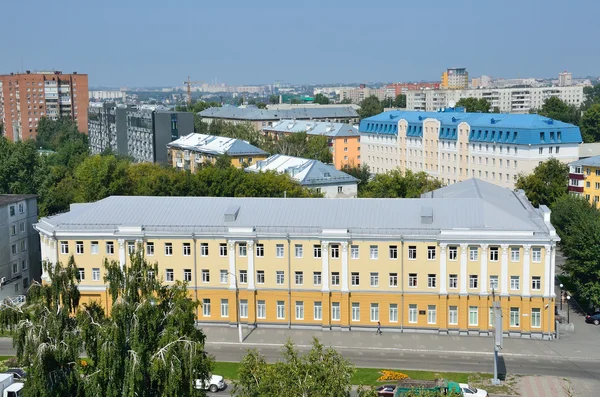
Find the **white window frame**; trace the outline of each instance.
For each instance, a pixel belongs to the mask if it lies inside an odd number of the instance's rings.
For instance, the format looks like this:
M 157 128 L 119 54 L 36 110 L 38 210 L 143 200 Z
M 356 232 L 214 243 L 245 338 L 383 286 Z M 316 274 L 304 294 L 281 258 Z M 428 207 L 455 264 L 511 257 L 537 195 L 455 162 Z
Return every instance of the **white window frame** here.
M 256 284 L 264 284 L 265 282 L 265 274 L 264 270 L 257 270 L 256 273 Z
M 202 283 L 210 283 L 210 270 L 208 269 L 202 269 L 201 273 L 202 275 Z
M 511 247 L 511 262 L 519 262 L 520 260 L 520 249 L 517 247 Z
M 165 270 L 165 281 L 168 282 L 173 282 L 174 280 L 174 269 L 170 268 Z
M 534 263 L 541 263 L 541 248 L 532 248 L 532 255 L 531 255 L 533 264 Z
M 313 285 L 318 286 L 318 285 L 322 285 L 322 273 L 319 271 L 314 271 L 313 274 Z
M 147 242 L 146 245 L 146 255 L 149 256 L 154 256 L 154 243 L 152 242 Z
M 97 241 L 91 241 L 90 246 L 90 252 L 92 255 L 96 255 L 99 254 L 99 242 Z
M 295 319 L 298 320 L 304 320 L 304 302 L 302 301 L 296 301 L 295 304 Z
M 378 322 L 379 320 L 379 304 L 377 303 L 371 303 L 370 306 L 370 321 L 373 322 Z
M 266 301 L 264 300 L 257 300 L 257 318 L 260 319 L 266 319 Z
M 284 258 L 284 245 L 282 244 L 276 244 L 276 258 Z
M 191 269 L 184 269 L 184 281 L 187 282 L 191 282 L 192 280 L 192 274 Z
M 458 325 L 458 306 L 451 305 L 450 307 L 449 305 L 448 324 L 451 325 Z
M 490 275 L 489 278 L 489 289 L 497 291 L 499 288 L 499 277 L 496 275 Z
M 247 299 L 244 299 L 240 300 L 240 318 L 248 318 L 248 301 Z
M 430 324 L 437 324 L 437 309 L 436 305 L 428 305 L 427 312 L 427 323 Z
M 456 274 L 450 274 L 449 277 L 449 281 L 448 288 L 451 289 L 457 289 L 458 287 L 458 275 Z
M 221 317 L 225 317 L 225 318 L 229 317 L 229 308 L 228 299 L 223 299 L 222 297 L 220 305 L 220 313 Z
M 359 246 L 357 245 L 351 245 L 351 253 L 350 258 L 353 259 L 359 259 Z
M 76 254 L 84 254 L 84 242 L 82 241 L 76 241 Z
M 449 253 L 448 254 L 449 261 L 457 261 L 458 259 L 458 247 L 456 246 L 450 246 L 448 250 Z
M 479 288 L 479 282 L 478 275 L 474 275 L 473 274 L 469 275 L 469 289 L 475 289 Z
M 331 320 L 334 321 L 340 321 L 340 302 L 332 302 L 331 305 Z
M 412 324 L 414 324 L 418 323 L 418 306 L 415 304 L 409 304 L 409 317 L 408 322 Z
M 200 247 L 201 249 L 201 256 L 204 257 L 208 256 L 209 254 L 209 248 L 208 243 L 201 243 Z
M 283 301 L 276 301 L 276 318 L 280 320 L 285 319 L 285 301 L 281 300 Z
M 211 302 L 210 298 L 203 298 L 202 307 L 203 317 L 210 317 L 211 315 Z
M 340 284 L 340 277 L 339 272 L 332 272 L 331 275 L 331 285 L 334 286 L 339 286 Z
M 172 256 L 173 254 L 173 248 L 172 243 L 168 242 L 169 243 L 165 243 L 164 250 L 165 248 L 165 256 Z
M 352 302 L 351 305 L 351 321 L 355 322 L 359 322 L 360 320 L 360 303 L 358 302 Z
M 437 288 L 437 274 L 428 274 L 428 280 L 427 287 L 430 288 Z
M 247 255 L 247 247 L 246 243 L 239 243 L 238 246 L 238 253 L 239 257 L 246 257 Z
M 418 273 L 409 273 L 408 278 L 408 287 L 411 288 L 417 288 L 418 284 Z
M 470 247 L 469 249 L 470 261 L 478 261 L 478 257 L 479 251 L 478 247 Z
M 428 246 L 427 251 L 427 259 L 431 261 L 436 260 L 436 247 L 434 246 Z
M 61 241 L 60 244 L 61 254 L 65 255 L 69 253 L 68 241 Z
M 222 269 L 220 271 L 220 283 L 223 284 L 227 284 L 228 282 L 229 274 L 228 270 Z
M 379 273 L 377 272 L 371 272 L 370 275 L 370 286 L 373 287 L 379 287 Z
M 520 290 L 520 276 L 516 275 L 518 276 L 510 276 L 510 290 Z
M 541 309 L 539 308 L 532 308 L 531 311 L 531 328 L 541 328 Z
M 228 248 L 226 243 L 220 243 L 219 246 L 219 256 L 222 257 L 227 257 L 228 253 Z
M 189 243 L 183 243 L 182 246 L 182 250 L 183 256 L 191 256 L 191 244 Z
M 398 304 L 394 303 L 390 303 L 389 306 L 389 322 L 392 323 L 397 323 L 398 321 Z
M 520 327 L 520 308 L 518 307 L 511 307 L 509 310 L 509 327 L 514 328 Z M 512 310 L 515 309 L 517 310 Z
M 331 258 L 334 259 L 339 259 L 340 257 L 340 248 L 339 244 L 331 244 L 330 248 Z
M 320 259 L 322 256 L 322 249 L 321 245 L 319 245 L 315 244 L 314 246 L 313 244 L 313 258 L 316 259 Z
M 256 244 L 256 257 L 264 257 L 264 244 L 260 243 L 261 244 Z
M 389 248 L 389 259 L 392 260 L 397 260 L 398 258 L 398 246 L 396 245 L 390 245 Z
M 532 276 L 532 285 L 531 287 L 532 291 L 540 291 L 541 289 L 541 276 Z
M 303 285 L 303 279 L 304 279 L 303 275 L 303 271 L 295 271 L 294 275 L 295 275 L 294 279 L 295 281 L 295 285 Z
M 398 286 L 398 273 L 394 272 L 390 273 L 389 274 L 389 284 L 388 284 L 390 288 L 397 288 Z
M 322 320 L 322 302 L 320 301 L 316 301 L 314 302 L 313 303 L 313 319 L 316 320 Z
M 284 271 L 276 271 L 276 284 L 279 285 L 284 285 L 285 281 L 285 275 Z
M 469 310 L 468 325 L 471 326 L 478 326 L 478 307 L 476 306 L 469 306 Z
M 378 246 L 376 245 L 371 245 L 370 248 L 370 259 L 373 260 L 377 260 L 378 258 Z
M 417 258 L 417 247 L 415 246 L 409 246 L 408 249 L 408 259 L 411 260 L 416 260 Z
M 491 247 L 489 251 L 489 260 L 492 262 L 498 262 L 499 258 L 499 248 L 497 247 Z
M 301 244 L 295 244 L 295 257 L 298 258 L 303 258 L 303 245 Z
M 239 270 L 238 277 L 238 282 L 241 284 L 247 284 L 248 275 L 247 270 Z
M 92 281 L 100 281 L 100 268 L 92 268 Z
M 352 272 L 351 275 L 351 285 L 354 286 L 359 286 L 360 284 L 360 273 L 358 272 Z

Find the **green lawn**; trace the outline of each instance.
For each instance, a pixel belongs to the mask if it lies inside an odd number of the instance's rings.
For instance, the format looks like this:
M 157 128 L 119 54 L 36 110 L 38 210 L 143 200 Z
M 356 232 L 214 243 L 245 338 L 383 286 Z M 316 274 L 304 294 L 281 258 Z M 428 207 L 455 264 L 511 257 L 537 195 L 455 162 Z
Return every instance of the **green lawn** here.
M 381 382 L 376 381 L 382 375 L 378 372 L 382 369 L 398 371 L 408 375 L 410 379 L 427 380 L 432 380 L 438 378 L 442 378 L 462 383 L 468 383 L 470 373 L 439 372 L 429 371 L 404 370 L 400 369 L 382 368 L 357 368 L 352 380 L 352 384 L 357 385 L 380 385 L 384 383 L 395 383 L 395 381 Z M 223 362 L 216 362 L 212 373 L 223 376 L 227 379 L 233 380 L 237 379 L 239 363 Z M 480 377 L 491 378 L 490 374 L 480 374 Z

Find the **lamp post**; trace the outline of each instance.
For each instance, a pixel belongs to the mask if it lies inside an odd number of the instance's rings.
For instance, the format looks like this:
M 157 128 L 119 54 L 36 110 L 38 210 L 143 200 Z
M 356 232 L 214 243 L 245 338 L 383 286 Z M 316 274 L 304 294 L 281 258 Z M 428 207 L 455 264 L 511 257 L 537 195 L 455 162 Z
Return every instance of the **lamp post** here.
M 241 308 L 239 296 L 239 289 L 238 280 L 236 274 L 232 273 L 233 272 L 228 272 L 230 275 L 234 277 L 236 288 L 236 303 L 238 308 L 237 313 L 237 323 L 238 329 L 239 343 L 243 343 L 243 337 L 241 321 Z
M 561 293 L 560 308 L 561 312 L 563 310 L 563 306 L 564 296 L 562 289 L 563 288 L 563 284 L 562 283 L 559 285 L 561 289 Z
M 568 317 L 568 323 L 570 323 L 570 306 L 569 302 L 571 298 L 571 296 L 569 295 L 567 295 L 567 301 Z

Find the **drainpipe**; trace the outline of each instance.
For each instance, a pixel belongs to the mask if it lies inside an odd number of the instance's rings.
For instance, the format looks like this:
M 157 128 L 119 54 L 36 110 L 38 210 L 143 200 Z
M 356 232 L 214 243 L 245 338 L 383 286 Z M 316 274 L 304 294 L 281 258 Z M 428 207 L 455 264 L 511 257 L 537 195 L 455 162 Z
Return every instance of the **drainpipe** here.
M 401 319 L 400 324 L 401 328 L 401 332 L 403 332 L 404 310 L 404 305 L 405 307 L 404 300 L 404 239 L 402 235 L 401 238 L 401 251 L 400 255 L 401 261 L 400 260 L 401 266 Z
M 289 314 L 288 319 L 288 329 L 291 329 L 292 309 L 291 285 L 291 243 L 289 233 L 287 234 L 288 254 L 288 304 L 289 308 L 288 313 Z
M 195 285 L 195 297 L 197 303 L 198 301 L 198 297 L 197 276 L 197 240 L 195 234 L 196 233 L 192 233 L 193 245 L 193 261 L 194 265 Z M 199 315 L 199 307 L 200 306 L 196 305 L 196 322 L 198 321 Z

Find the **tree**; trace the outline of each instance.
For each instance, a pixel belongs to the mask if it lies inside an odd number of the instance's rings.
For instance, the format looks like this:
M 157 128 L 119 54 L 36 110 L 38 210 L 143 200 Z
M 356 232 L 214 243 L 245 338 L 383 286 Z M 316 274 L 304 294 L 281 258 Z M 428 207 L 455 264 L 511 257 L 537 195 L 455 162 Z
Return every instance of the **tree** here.
M 254 349 L 250 350 L 241 362 L 238 380 L 234 382 L 234 395 L 242 397 L 279 396 L 284 390 L 287 397 L 346 397 L 351 392 L 351 378 L 355 370 L 353 365 L 332 348 L 327 348 L 314 337 L 311 350 L 302 355 L 290 340 L 286 342 L 282 354 L 283 358 L 273 365 L 267 364 L 264 356 Z
M 0 136 L 3 135 L 4 131 L 4 126 L 2 122 L 0 120 Z
M 272 104 L 278 104 L 279 102 L 279 96 L 274 94 L 271 94 L 269 98 L 269 103 Z
M 126 195 L 130 192 L 131 182 L 128 178 L 127 172 L 130 162 L 123 159 L 119 159 L 115 156 L 105 156 L 95 155 L 87 158 L 76 168 L 74 175 L 78 188 L 75 198 L 77 202 L 90 202 L 99 200 L 112 195 Z
M 425 172 L 414 173 L 408 169 L 403 176 L 401 169 L 395 169 L 386 173 L 378 174 L 369 182 L 363 192 L 363 197 L 386 198 L 417 198 L 422 194 L 442 187 L 442 183 L 437 179 L 430 178 Z
M 516 189 L 523 189 L 527 197 L 536 208 L 540 205 L 546 205 L 551 207 L 557 200 L 568 193 L 568 187 L 569 167 L 555 158 L 551 158 L 543 162 L 535 168 L 532 174 L 526 175 L 519 175 L 516 185 Z
M 360 104 L 360 108 L 358 112 L 361 118 L 361 119 L 373 116 L 382 113 L 384 108 L 380 100 L 376 96 L 372 95 L 363 100 Z
M 330 101 L 328 97 L 321 93 L 319 93 L 315 96 L 314 101 L 314 103 L 325 105 L 330 103 Z
M 300 104 L 302 103 L 300 99 L 296 98 L 292 98 L 290 101 L 290 104 Z
M 260 109 L 265 109 L 267 108 L 267 104 L 263 102 L 256 102 L 255 105 Z
M 402 94 L 400 94 L 396 96 L 396 97 L 393 104 L 395 108 L 402 108 L 402 109 L 406 108 L 406 95 Z
M 584 142 L 596 142 L 600 141 L 600 103 L 594 103 L 586 110 L 581 118 L 580 127 L 582 135 Z
M 467 98 L 462 98 L 456 103 L 455 107 L 465 107 L 466 112 L 481 113 L 489 113 L 490 111 L 491 105 L 487 99 L 482 98 L 476 99 L 478 98 L 469 97 Z
M 587 109 L 594 104 L 600 103 L 600 84 L 596 84 L 592 87 L 584 87 L 583 91 L 585 99 L 583 104 L 582 107 L 583 109 Z
M 349 98 L 345 98 L 339 102 L 341 103 L 339 104 L 352 104 L 352 100 Z
M 367 191 L 371 177 L 370 169 L 368 165 L 364 164 L 359 166 L 357 165 L 348 165 L 343 168 L 343 171 L 359 180 L 358 187 L 358 196 L 362 197 L 363 193 Z
M 581 113 L 579 109 L 573 105 L 569 105 L 557 97 L 550 97 L 544 101 L 542 108 L 538 112 L 538 114 L 549 118 L 577 125 L 579 122 Z

